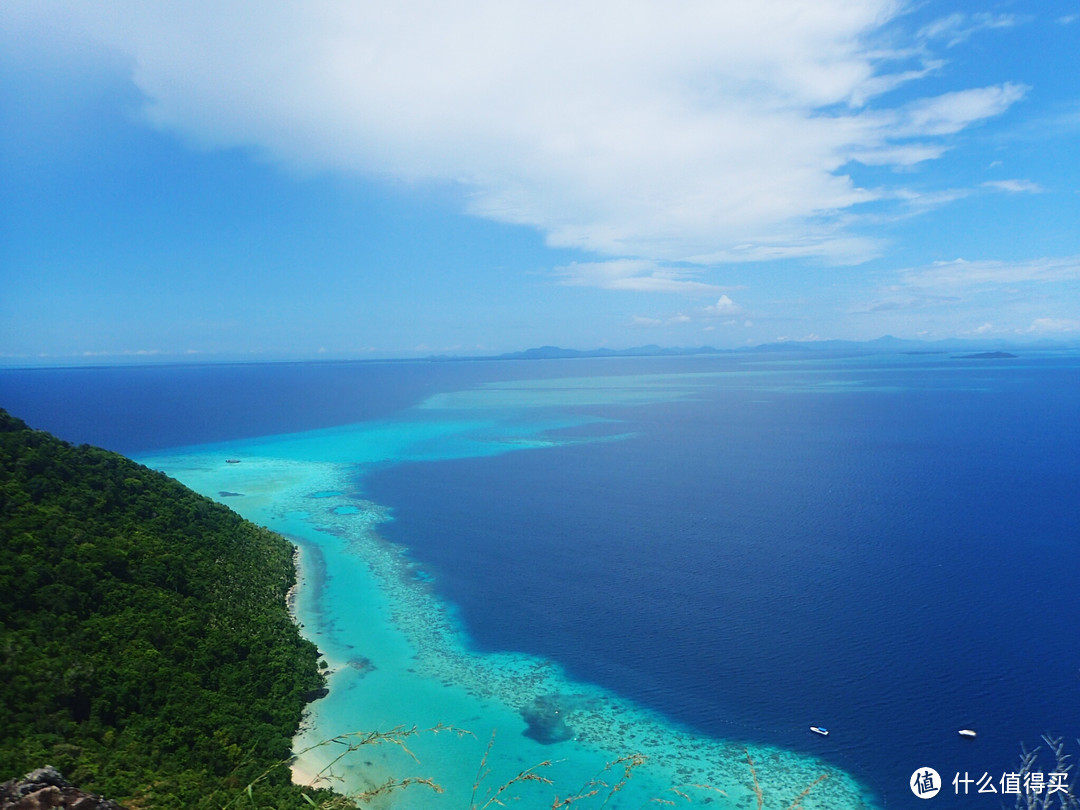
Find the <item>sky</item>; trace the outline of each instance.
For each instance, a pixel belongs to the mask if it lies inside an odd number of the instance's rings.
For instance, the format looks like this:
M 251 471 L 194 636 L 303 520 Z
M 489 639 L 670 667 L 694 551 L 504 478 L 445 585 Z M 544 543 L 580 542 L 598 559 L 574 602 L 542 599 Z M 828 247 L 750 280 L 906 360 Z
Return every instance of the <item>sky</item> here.
M 548 344 L 583 349 L 645 345 L 738 347 L 776 341 L 976 338 L 1020 343 L 1048 339 L 1080 344 L 1080 0 L 1031 3 L 949 0 L 800 0 L 343 2 L 5 0 L 0 6 L 0 364 L 128 359 L 294 359 L 489 354 Z

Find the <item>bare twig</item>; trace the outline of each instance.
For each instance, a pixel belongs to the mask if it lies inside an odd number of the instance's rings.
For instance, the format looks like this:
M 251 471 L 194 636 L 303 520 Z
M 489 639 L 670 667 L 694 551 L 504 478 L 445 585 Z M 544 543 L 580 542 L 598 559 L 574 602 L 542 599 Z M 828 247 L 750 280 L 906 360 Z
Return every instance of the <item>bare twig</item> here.
M 442 724 L 438 724 L 430 728 L 420 729 L 415 726 L 408 728 L 400 726 L 384 732 L 359 732 L 340 735 L 305 748 L 294 756 L 276 763 L 264 771 L 224 805 L 221 810 L 227 810 L 242 801 L 245 796 L 254 805 L 253 789 L 279 768 L 287 767 L 299 757 L 316 749 L 330 745 L 339 745 L 344 749 L 319 771 L 307 786 L 314 789 L 328 788 L 332 780 L 341 780 L 333 772 L 334 767 L 349 755 L 366 746 L 385 744 L 396 745 L 415 761 L 420 762 L 406 744 L 407 739 L 422 733 L 437 734 L 444 731 L 451 731 L 463 737 L 471 732 Z M 338 795 L 317 805 L 310 796 L 304 794 L 305 801 L 323 810 L 333 810 L 337 808 L 354 808 L 357 801 L 363 801 L 414 785 L 423 785 L 440 794 L 443 790 L 434 780 L 424 777 L 409 777 L 400 779 L 391 778 L 377 787 L 350 795 Z
M 1048 732 L 1041 737 L 1055 757 L 1051 776 L 1061 774 L 1059 783 L 1053 789 L 1042 780 L 1044 775 L 1038 759 L 1041 746 L 1029 752 L 1022 743 L 1020 765 L 1017 774 L 1021 791 L 1014 802 L 1016 810 L 1080 810 L 1080 800 L 1077 796 L 1075 787 L 1070 781 L 1074 767 L 1070 762 L 1071 755 L 1065 753 L 1063 737 L 1052 737 Z M 1028 789 L 1033 774 L 1037 774 L 1041 784 L 1038 790 Z

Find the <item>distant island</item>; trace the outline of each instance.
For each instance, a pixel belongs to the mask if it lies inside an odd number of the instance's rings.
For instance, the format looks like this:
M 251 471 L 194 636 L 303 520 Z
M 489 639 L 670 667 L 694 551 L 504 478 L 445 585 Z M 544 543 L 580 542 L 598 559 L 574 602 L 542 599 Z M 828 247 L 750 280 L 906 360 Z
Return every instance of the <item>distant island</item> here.
M 677 347 L 649 344 L 623 348 L 606 348 L 578 349 L 544 345 L 495 354 L 473 353 L 454 354 L 446 353 L 415 355 L 410 353 L 382 356 L 373 353 L 331 352 L 302 355 L 180 355 L 130 356 L 124 355 L 56 358 L 27 356 L 0 358 L 0 369 L 26 369 L 42 367 L 62 367 L 151 365 L 158 366 L 179 365 L 280 364 L 423 363 L 456 361 L 477 362 L 500 361 L 615 358 L 740 356 L 761 353 L 781 355 L 805 355 L 829 353 L 930 355 L 937 354 L 1008 352 L 1017 350 L 1047 352 L 1080 351 L 1080 340 L 1041 338 L 1032 340 L 1012 341 L 996 338 L 945 338 L 936 340 L 908 339 L 885 335 L 878 338 L 866 340 L 818 339 L 778 339 L 772 342 L 726 348 L 705 345 L 693 347 Z M 227 459 L 229 464 L 240 464 L 241 459 Z
M 603 348 L 592 350 L 577 350 L 551 346 L 546 346 L 497 355 L 494 359 L 505 360 L 560 359 L 583 358 L 626 357 L 684 356 L 722 353 L 719 349 L 709 346 L 704 346 L 693 348 L 666 348 L 653 344 L 619 350 Z
M 424 358 L 429 361 L 446 361 L 465 360 L 486 361 L 547 360 L 608 358 L 682 357 L 763 353 L 778 354 L 806 354 L 814 352 L 842 352 L 867 354 L 894 353 L 912 356 L 949 354 L 955 352 L 974 352 L 954 357 L 957 359 L 1001 359 L 1018 357 L 1003 349 L 1001 342 L 992 350 L 986 351 L 987 341 L 948 339 L 933 342 L 898 338 L 888 335 L 869 341 L 831 340 L 810 340 L 806 341 L 786 340 L 731 349 L 720 349 L 707 345 L 695 347 L 667 347 L 651 344 L 621 349 L 601 348 L 582 350 L 548 345 L 494 355 L 435 355 Z M 1031 346 L 1049 350 L 1067 348 L 1064 344 L 1045 341 Z
M 1002 351 L 992 351 L 990 352 L 985 352 L 963 355 L 958 356 L 956 359 L 1004 359 L 1017 358 L 1017 355 Z

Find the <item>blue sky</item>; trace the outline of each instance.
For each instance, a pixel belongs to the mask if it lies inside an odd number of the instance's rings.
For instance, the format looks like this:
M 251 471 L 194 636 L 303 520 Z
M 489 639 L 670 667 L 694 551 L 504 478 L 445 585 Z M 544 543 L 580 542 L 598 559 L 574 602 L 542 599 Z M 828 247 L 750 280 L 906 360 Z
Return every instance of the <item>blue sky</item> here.
M 579 348 L 706 344 L 728 348 L 778 340 L 971 337 L 1013 341 L 1080 338 L 1080 0 L 1016 3 L 871 0 L 710 0 L 706 2 L 308 2 L 49 2 L 6 0 L 0 17 L 0 363 L 130 358 L 257 359 L 492 353 L 551 343 Z

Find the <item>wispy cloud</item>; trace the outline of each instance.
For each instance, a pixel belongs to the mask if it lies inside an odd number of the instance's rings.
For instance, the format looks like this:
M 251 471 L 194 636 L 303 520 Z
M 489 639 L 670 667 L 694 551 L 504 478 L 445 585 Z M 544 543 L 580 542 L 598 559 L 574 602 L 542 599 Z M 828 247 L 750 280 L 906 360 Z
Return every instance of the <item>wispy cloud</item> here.
M 693 322 L 693 317 L 681 312 L 663 318 L 650 316 L 636 315 L 632 317 L 629 326 L 636 328 L 642 328 L 675 327 L 687 324 Z
M 985 187 L 1011 193 L 1041 193 L 1045 190 L 1038 184 L 1028 180 L 1014 179 L 994 181 L 988 181 L 982 184 Z
M 1048 257 L 1015 262 L 1001 261 L 970 261 L 959 259 L 953 261 L 936 263 L 930 267 L 907 271 L 902 274 L 903 286 L 927 289 L 960 289 L 990 284 L 997 285 L 1009 285 L 1031 283 L 1047 283 L 1080 280 L 1080 256 Z
M 958 12 L 938 19 L 922 28 L 919 33 L 923 38 L 944 40 L 949 48 L 954 47 L 966 41 L 975 34 L 982 31 L 1014 27 L 1021 22 L 1020 18 L 1011 14 L 994 14 L 987 12 L 968 14 Z
M 1035 319 L 1030 326 L 1022 331 L 1026 333 L 1043 334 L 1056 334 L 1076 332 L 1080 332 L 1080 320 L 1063 318 L 1054 318 L 1044 317 Z
M 954 305 L 962 299 L 957 295 L 936 295 L 919 292 L 913 293 L 894 286 L 880 292 L 880 297 L 872 301 L 856 303 L 849 309 L 849 313 L 860 314 L 881 313 L 908 310 L 916 310 L 930 307 Z
M 621 259 L 602 262 L 573 263 L 556 269 L 555 274 L 561 279 L 561 283 L 572 286 L 583 286 L 614 290 L 655 293 L 677 293 L 691 295 L 713 295 L 724 289 L 718 286 L 698 281 L 693 277 L 701 271 L 664 267 L 648 260 Z
M 1023 98 L 1030 88 L 1016 82 L 999 85 L 953 92 L 915 102 L 902 111 L 895 135 L 908 135 L 915 137 L 937 136 L 953 134 L 973 124 L 1001 114 L 1013 104 Z
M 849 159 L 871 166 L 910 167 L 942 157 L 951 147 L 948 137 L 1002 114 L 1027 94 L 1030 88 L 1022 84 L 1009 82 L 998 85 L 963 90 L 917 100 L 899 108 L 863 115 L 859 122 L 863 129 L 860 137 L 852 146 Z M 876 190 L 868 195 L 881 200 L 897 193 Z
M 161 349 L 142 349 L 134 350 L 126 349 L 124 350 L 86 350 L 81 352 L 79 356 L 86 357 L 132 356 L 144 357 L 145 356 L 155 356 L 165 354 Z M 187 353 L 194 353 L 189 350 Z
M 954 310 L 980 300 L 987 308 L 999 310 L 999 316 L 1012 311 L 1014 320 L 1036 301 L 1046 301 L 1058 297 L 1063 306 L 1068 306 L 1069 297 L 1053 295 L 1059 291 L 1063 293 L 1080 279 L 1080 256 L 1041 258 L 1015 262 L 999 261 L 971 261 L 960 259 L 902 271 L 898 274 L 896 282 L 879 288 L 874 298 L 851 305 L 848 312 L 865 314 L 942 308 Z M 1045 319 L 1048 324 L 1058 322 L 1051 318 Z

